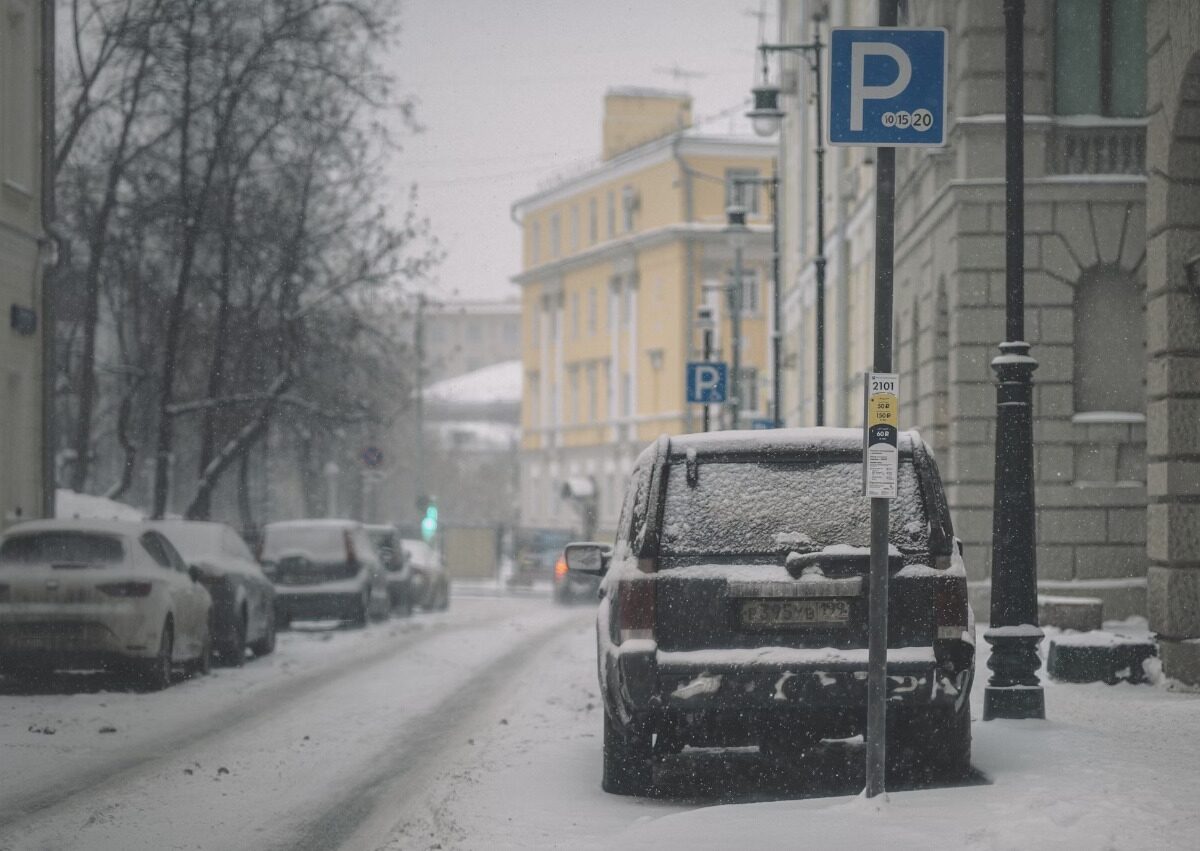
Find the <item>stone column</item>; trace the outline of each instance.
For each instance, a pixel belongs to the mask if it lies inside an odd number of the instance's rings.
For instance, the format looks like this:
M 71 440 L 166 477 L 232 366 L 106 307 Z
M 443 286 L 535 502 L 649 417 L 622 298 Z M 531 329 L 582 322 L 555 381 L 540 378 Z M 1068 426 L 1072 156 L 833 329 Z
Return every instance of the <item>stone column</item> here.
M 1147 434 L 1148 482 L 1147 552 L 1149 562 L 1147 600 L 1151 628 L 1158 634 L 1165 674 L 1187 682 L 1200 685 L 1200 5 L 1191 0 L 1156 0 L 1147 4 L 1148 78 L 1147 185 Z

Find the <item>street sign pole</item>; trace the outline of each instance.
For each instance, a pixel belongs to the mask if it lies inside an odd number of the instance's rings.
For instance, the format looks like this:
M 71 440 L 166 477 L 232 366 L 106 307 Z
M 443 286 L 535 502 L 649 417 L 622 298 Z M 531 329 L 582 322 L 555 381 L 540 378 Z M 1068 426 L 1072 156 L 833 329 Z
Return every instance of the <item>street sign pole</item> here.
M 703 361 L 707 362 L 711 361 L 712 353 L 713 331 L 712 327 L 705 327 L 703 331 Z M 711 407 L 706 402 L 703 406 L 703 432 L 709 432 L 711 424 Z

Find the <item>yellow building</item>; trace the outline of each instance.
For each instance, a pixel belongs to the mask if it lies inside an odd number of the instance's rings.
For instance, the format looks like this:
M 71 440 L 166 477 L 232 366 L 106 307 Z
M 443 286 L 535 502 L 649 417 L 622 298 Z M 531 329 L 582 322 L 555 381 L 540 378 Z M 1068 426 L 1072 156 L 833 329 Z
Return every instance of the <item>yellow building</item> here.
M 702 333 L 695 321 L 698 307 L 708 305 L 715 317 L 715 354 L 730 361 L 729 282 L 733 280 L 734 252 L 726 227 L 726 208 L 736 202 L 747 208 L 750 234 L 743 253 L 741 427 L 747 427 L 770 412 L 771 230 L 766 187 L 740 181 L 773 176 L 776 143 L 746 134 L 723 134 L 692 126 L 690 98 L 685 94 L 622 87 L 606 95 L 601 162 L 514 203 L 513 212 L 523 235 L 523 271 L 513 279 L 522 289 L 522 354 L 525 378 L 522 408 L 521 517 L 525 528 L 579 529 L 579 516 L 562 494 L 564 482 L 595 488 L 602 531 L 614 528 L 625 479 L 638 452 L 658 435 L 701 430 L 702 408 L 686 403 L 685 364 L 701 358 Z M 713 428 L 731 425 L 727 412 L 712 408 Z

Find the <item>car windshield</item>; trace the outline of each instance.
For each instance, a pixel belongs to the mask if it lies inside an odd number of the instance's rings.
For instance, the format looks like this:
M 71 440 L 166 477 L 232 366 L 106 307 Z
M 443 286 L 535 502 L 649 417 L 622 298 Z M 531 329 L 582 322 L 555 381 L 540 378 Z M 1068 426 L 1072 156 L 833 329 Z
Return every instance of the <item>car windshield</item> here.
M 669 472 L 663 522 L 662 551 L 663 555 L 765 555 L 819 549 L 832 545 L 869 546 L 870 502 L 862 497 L 862 468 L 859 462 L 814 460 L 793 462 L 700 462 L 694 484 L 688 482 L 687 465 L 674 463 Z M 915 470 L 907 460 L 899 467 L 899 498 L 891 502 L 891 542 L 908 553 L 928 549 L 928 528 Z
M 0 565 L 11 565 L 57 563 L 79 563 L 102 564 L 118 563 L 124 559 L 124 547 L 119 537 L 99 533 L 68 531 L 54 531 L 10 536 L 0 544 Z

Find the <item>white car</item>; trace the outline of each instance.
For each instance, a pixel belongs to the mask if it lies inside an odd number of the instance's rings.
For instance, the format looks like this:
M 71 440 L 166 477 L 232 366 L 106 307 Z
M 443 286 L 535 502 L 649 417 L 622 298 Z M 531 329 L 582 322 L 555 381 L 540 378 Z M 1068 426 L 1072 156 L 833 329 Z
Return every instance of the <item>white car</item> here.
M 446 610 L 449 605 L 449 583 L 440 554 L 437 550 L 421 540 L 413 539 L 402 539 L 401 544 L 406 561 L 410 564 L 412 573 L 412 591 L 414 604 L 426 610 Z
M 152 691 L 168 687 L 175 664 L 182 664 L 191 673 L 206 673 L 210 665 L 211 637 L 209 629 L 210 595 L 164 535 L 144 522 L 94 520 L 48 520 L 22 523 L 0 536 L 0 672 L 12 676 L 31 678 L 61 668 L 103 668 L 130 673 L 137 684 Z

